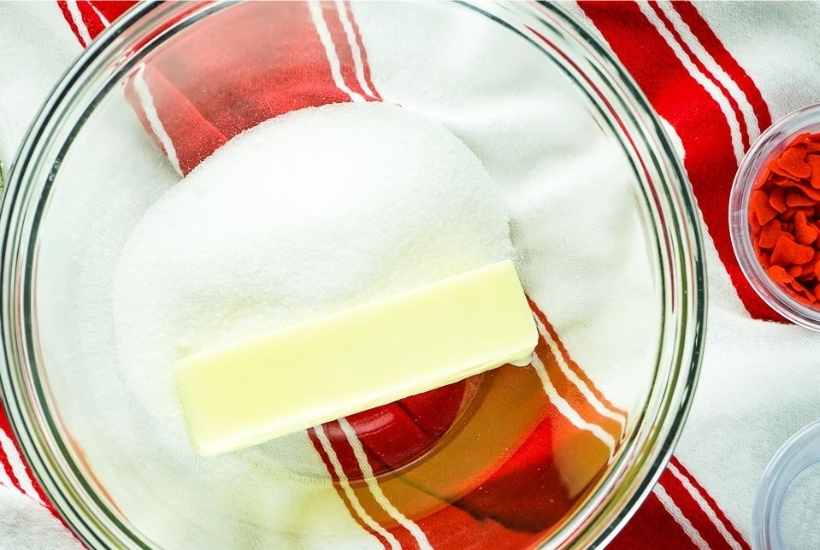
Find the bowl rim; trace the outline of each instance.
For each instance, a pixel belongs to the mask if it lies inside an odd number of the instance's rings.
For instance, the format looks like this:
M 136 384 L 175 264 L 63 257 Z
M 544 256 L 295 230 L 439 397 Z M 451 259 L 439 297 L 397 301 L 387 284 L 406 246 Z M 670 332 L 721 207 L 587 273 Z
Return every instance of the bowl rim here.
M 622 128 L 633 127 L 643 141 L 631 146 L 644 147 L 641 170 L 657 171 L 662 189 L 642 189 L 646 200 L 656 201 L 659 209 L 651 218 L 655 226 L 663 292 L 663 328 L 670 334 L 659 350 L 651 383 L 634 429 L 612 461 L 610 470 L 577 508 L 570 519 L 541 543 L 543 547 L 583 547 L 603 545 L 613 538 L 647 496 L 669 460 L 691 406 L 702 360 L 706 321 L 706 271 L 698 211 L 676 150 L 659 117 L 626 70 L 594 33 L 561 6 L 540 2 L 533 4 L 505 4 L 504 10 L 532 16 L 545 25 L 544 41 L 570 36 L 603 73 L 583 84 L 588 95 L 603 90 L 616 95 L 624 116 L 616 121 Z M 142 35 L 147 54 L 163 33 L 174 34 L 204 17 L 235 2 L 218 3 L 195 7 L 151 1 L 133 7 L 109 27 L 79 56 L 55 87 L 31 125 L 11 169 L 0 213 L 0 261 L 0 313 L 3 317 L 0 380 L 4 405 L 28 464 L 68 526 L 90 547 L 130 546 L 151 549 L 150 543 L 128 525 L 111 505 L 99 498 L 77 464 L 77 457 L 61 437 L 54 419 L 48 415 L 49 399 L 34 366 L 39 353 L 30 318 L 36 247 L 29 211 L 33 202 L 35 219 L 42 214 L 47 200 L 31 191 L 42 172 L 47 176 L 44 186 L 50 186 L 57 174 L 58 161 L 44 169 L 43 163 L 57 146 L 54 137 L 74 120 L 65 141 L 59 142 L 61 155 L 65 153 L 78 127 L 96 104 L 96 97 L 80 108 L 72 103 L 79 87 L 94 85 L 103 91 L 111 87 L 111 78 L 103 82 L 96 73 L 113 60 L 110 52 L 147 28 L 153 32 Z M 158 21 L 168 21 L 174 15 L 172 28 L 151 28 Z M 116 70 L 123 74 L 130 66 L 120 66 Z M 670 233 L 657 237 L 659 227 Z M 665 359 L 668 372 L 660 369 Z M 666 280 L 676 274 L 680 279 Z

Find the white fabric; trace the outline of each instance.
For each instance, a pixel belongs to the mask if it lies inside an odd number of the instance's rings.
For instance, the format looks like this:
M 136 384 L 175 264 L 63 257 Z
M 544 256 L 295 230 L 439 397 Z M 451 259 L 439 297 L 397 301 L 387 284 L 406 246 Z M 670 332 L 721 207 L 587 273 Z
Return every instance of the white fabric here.
M 820 416 L 820 373 L 816 357 L 820 336 L 798 327 L 754 320 L 749 317 L 732 284 L 708 233 L 705 246 L 709 283 L 709 321 L 703 369 L 692 410 L 676 453 L 748 540 L 751 534 L 751 513 L 756 490 L 766 464 L 788 437 Z M 742 3 L 702 2 L 696 6 L 727 49 L 749 75 L 761 92 L 774 121 L 794 110 L 820 101 L 820 59 L 816 54 L 820 45 L 817 23 L 820 18 L 820 4 L 809 2 L 748 2 Z M 811 539 L 820 542 L 819 526 Z M 579 8 L 574 13 L 584 17 Z
M 56 2 L 0 2 L 0 162 L 7 171 L 18 147 L 39 108 L 61 75 L 80 52 L 81 48 L 65 22 Z
M 820 416 L 820 376 L 816 356 L 820 336 L 801 328 L 751 319 L 739 298 L 709 235 L 704 235 L 709 284 L 709 308 L 706 350 L 700 381 L 690 416 L 675 455 L 687 466 L 746 538 L 750 540 L 752 507 L 759 481 L 766 465 L 776 450 L 795 432 Z M 820 4 L 809 2 L 699 2 L 697 9 L 727 49 L 759 88 L 774 121 L 792 111 L 820 101 L 820 59 L 816 54 L 820 45 L 817 23 L 820 18 Z M 805 536 L 820 542 L 820 523 L 813 533 Z M 573 5 L 573 13 L 586 20 L 583 10 Z M 665 124 L 667 131 L 680 143 L 671 125 Z
M 749 536 L 753 499 L 763 470 L 774 452 L 791 435 L 820 416 L 820 370 L 817 357 L 820 335 L 792 326 L 753 320 L 746 314 L 714 249 L 708 246 L 707 264 L 710 280 L 710 316 L 703 372 L 693 408 L 677 453 L 744 534 Z M 698 5 L 698 9 L 729 51 L 746 71 L 760 90 L 774 121 L 794 110 L 820 101 L 820 34 L 816 31 L 820 17 L 820 4 L 808 2 L 723 4 L 706 2 Z M 820 540 L 819 525 L 812 536 L 816 545 Z
M 17 149 L 37 111 L 58 79 L 81 49 L 62 16 L 56 2 L 0 2 L 0 163 L 7 174 Z M 0 550 L 41 549 L 58 550 L 83 548 L 47 509 L 33 499 L 7 487 L 0 486 Z
M 20 493 L 0 485 L 0 549 L 7 550 L 39 549 L 58 550 L 75 550 L 83 548 L 46 509 Z

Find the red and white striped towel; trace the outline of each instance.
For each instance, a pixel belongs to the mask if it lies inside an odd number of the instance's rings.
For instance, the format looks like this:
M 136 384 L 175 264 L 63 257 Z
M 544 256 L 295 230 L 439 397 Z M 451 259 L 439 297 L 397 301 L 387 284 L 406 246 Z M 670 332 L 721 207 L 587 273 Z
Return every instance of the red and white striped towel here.
M 766 460 L 789 435 L 815 418 L 819 399 L 813 390 L 820 380 L 810 349 L 817 337 L 780 321 L 751 291 L 735 263 L 728 236 L 726 206 L 732 176 L 745 148 L 771 120 L 820 97 L 814 26 L 820 19 L 820 8 L 809 4 L 643 4 L 620 2 L 575 4 L 570 8 L 593 26 L 636 79 L 677 140 L 706 226 L 711 298 L 707 357 L 696 403 L 676 457 L 635 517 L 611 545 L 616 548 L 747 548 L 753 494 Z M 356 19 L 356 7 L 335 3 L 318 14 L 305 13 L 303 31 L 314 38 L 317 56 L 336 56 L 312 82 L 326 80 L 319 93 L 286 94 L 304 102 L 282 104 L 282 96 L 257 98 L 244 113 L 208 112 L 209 104 L 163 76 L 160 62 L 147 64 L 134 78 L 128 94 L 145 127 L 178 170 L 184 173 L 232 135 L 262 119 L 303 106 L 338 101 L 379 100 L 378 62 L 367 62 L 368 25 Z M 340 486 L 339 495 L 366 537 L 372 537 L 387 547 L 522 546 L 531 541 L 502 522 L 475 521 L 475 517 L 492 517 L 491 503 L 483 502 L 480 494 L 470 495 L 463 509 L 452 507 L 420 521 L 407 520 L 400 510 L 391 510 L 380 484 L 355 492 L 342 480 L 399 459 L 375 440 L 357 436 L 355 422 L 340 421 L 312 433 L 315 448 Z M 5 66 L 20 67 L 19 75 L 0 88 L 0 160 L 7 164 L 34 110 L 71 59 L 131 3 L 71 1 L 39 4 L 0 3 L 0 54 Z M 12 441 L 9 423 L 0 415 L 0 548 L 73 548 L 78 544 L 49 514 L 48 503 Z M 574 423 L 564 409 L 565 433 L 584 433 L 576 420 L 601 427 L 598 439 L 618 438 L 618 412 L 572 360 L 571 353 L 545 321 L 539 356 L 545 376 L 554 381 L 555 395 L 579 415 Z M 539 445 L 533 444 L 494 473 L 491 481 L 518 492 L 536 482 Z M 374 511 L 406 520 L 387 528 Z M 249 96 L 271 88 L 256 84 L 243 92 Z M 178 117 L 164 116 L 170 100 Z M 536 510 L 529 520 L 540 521 Z

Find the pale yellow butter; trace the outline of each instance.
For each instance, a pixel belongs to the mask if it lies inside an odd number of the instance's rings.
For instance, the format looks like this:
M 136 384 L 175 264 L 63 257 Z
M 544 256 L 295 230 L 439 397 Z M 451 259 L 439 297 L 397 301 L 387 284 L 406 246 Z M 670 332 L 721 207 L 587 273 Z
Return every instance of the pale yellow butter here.
M 439 387 L 507 363 L 527 364 L 537 342 L 537 329 L 513 263 L 504 261 L 378 302 L 349 309 L 338 314 L 225 349 L 193 355 L 177 363 L 177 388 L 193 443 L 201 455 L 213 455 L 258 444 L 274 438 L 392 401 Z

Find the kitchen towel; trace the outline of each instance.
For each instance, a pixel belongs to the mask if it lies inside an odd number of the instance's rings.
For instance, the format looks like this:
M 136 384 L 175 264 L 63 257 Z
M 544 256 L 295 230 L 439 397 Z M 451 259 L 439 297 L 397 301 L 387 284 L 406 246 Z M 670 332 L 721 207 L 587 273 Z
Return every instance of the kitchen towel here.
M 747 287 L 732 256 L 726 228 L 726 200 L 732 176 L 744 147 L 775 118 L 817 99 L 811 51 L 816 44 L 811 23 L 820 17 L 817 7 L 807 4 L 638 4 L 625 2 L 568 5 L 577 15 L 593 25 L 638 82 L 678 142 L 708 233 L 711 303 L 707 354 L 697 400 L 676 456 L 644 505 L 611 546 L 626 548 L 658 547 L 746 548 L 753 494 L 765 461 L 788 435 L 814 418 L 817 402 L 812 392 L 819 379 L 813 366 L 810 347 L 817 337 L 795 327 L 781 324 Z M 126 7 L 128 3 L 64 2 L 0 5 L 0 53 L 6 67 L 20 67 L 0 90 L 0 158 L 7 166 L 25 128 L 45 94 L 72 57 Z M 8 423 L 2 426 L 3 471 L 0 475 L 0 499 L 8 500 L 8 514 L 0 514 L 3 531 L 0 548 L 71 547 L 75 542 L 39 503 L 46 501 L 10 439 Z M 143 117 L 152 136 L 182 173 L 199 161 L 184 152 L 201 153 L 203 144 L 187 148 L 167 122 L 161 129 Z M 353 58 L 337 74 L 329 73 L 337 93 L 377 98 L 378 75 L 359 77 Z M 395 537 L 406 547 L 422 546 L 436 536 L 431 525 L 402 527 Z M 341 52 L 350 38 L 343 32 L 330 35 Z M 367 27 L 362 24 L 361 55 L 366 57 Z M 372 536 L 387 545 L 392 541 L 371 527 Z M 208 143 L 215 147 L 219 138 L 215 133 Z M 142 76 L 152 81 L 148 66 Z

